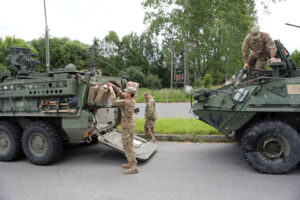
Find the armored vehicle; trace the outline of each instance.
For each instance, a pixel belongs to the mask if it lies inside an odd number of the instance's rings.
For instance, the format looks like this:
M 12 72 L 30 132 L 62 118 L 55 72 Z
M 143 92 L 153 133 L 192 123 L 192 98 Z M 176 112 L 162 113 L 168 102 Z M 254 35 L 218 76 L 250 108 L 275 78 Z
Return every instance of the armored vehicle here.
M 120 109 L 113 106 L 107 92 L 106 84 L 108 81 L 113 83 L 123 90 L 129 82 L 124 78 L 120 78 L 101 76 L 94 73 L 84 72 L 77 71 L 75 66 L 71 64 L 62 69 L 45 73 L 36 72 L 34 69 L 38 62 L 31 59 L 32 55 L 29 49 L 15 47 L 11 47 L 8 59 L 11 76 L 4 72 L 1 73 L 0 82 L 0 161 L 12 161 L 21 157 L 24 153 L 31 162 L 38 165 L 48 165 L 57 161 L 63 155 L 63 144 L 66 142 L 92 142 L 96 141 L 114 148 L 123 151 L 121 136 L 121 132 L 116 130 L 121 118 Z M 156 149 L 156 144 L 147 141 L 142 138 L 135 136 L 134 145 L 137 158 L 143 160 L 149 158 Z
M 289 57 L 289 53 L 279 40 L 274 40 L 278 50 L 276 57 L 277 62 L 269 63 L 269 70 L 244 69 L 237 72 L 235 79 L 232 83 L 216 90 L 208 89 L 202 89 L 193 93 L 194 100 L 191 111 L 197 118 L 211 125 L 229 137 L 235 136 L 241 144 L 242 150 L 245 158 L 250 165 L 260 172 L 264 173 L 279 174 L 286 173 L 297 166 L 300 156 L 300 139 L 299 135 L 300 131 L 300 68 L 297 68 L 293 60 Z

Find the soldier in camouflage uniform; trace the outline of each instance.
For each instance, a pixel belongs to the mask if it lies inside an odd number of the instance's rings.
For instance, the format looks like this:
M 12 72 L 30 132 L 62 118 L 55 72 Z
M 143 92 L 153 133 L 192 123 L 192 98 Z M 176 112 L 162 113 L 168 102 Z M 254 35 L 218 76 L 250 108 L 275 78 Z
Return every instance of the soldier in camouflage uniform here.
M 155 101 L 153 97 L 148 92 L 144 95 L 147 102 L 146 101 L 145 116 L 145 120 L 144 129 L 145 133 L 149 139 L 153 142 L 155 142 L 154 131 L 154 124 L 157 117 L 156 110 Z
M 246 37 L 243 43 L 242 51 L 243 53 L 244 67 L 242 68 L 254 68 L 254 64 L 256 69 L 264 69 L 268 57 L 271 57 L 270 58 L 269 62 L 273 62 L 276 60 L 275 58 L 277 50 L 276 46 L 274 42 L 268 33 L 262 32 L 260 32 L 259 28 L 255 26 L 256 27 L 252 27 L 250 32 Z M 251 51 L 250 56 L 249 53 L 249 48 Z
M 123 172 L 126 174 L 133 174 L 138 172 L 137 167 L 137 161 L 135 155 L 133 144 L 135 127 L 135 121 L 133 115 L 135 107 L 136 102 L 134 98 L 133 98 L 136 93 L 136 89 L 132 87 L 129 87 L 124 90 L 125 92 L 123 93 L 120 88 L 111 83 L 108 83 L 112 104 L 120 108 L 121 108 L 122 114 L 121 124 L 122 128 L 122 139 L 124 152 L 127 159 L 128 163 L 122 165 L 122 168 L 128 169 Z M 114 90 L 115 90 L 120 97 L 121 99 L 117 99 Z

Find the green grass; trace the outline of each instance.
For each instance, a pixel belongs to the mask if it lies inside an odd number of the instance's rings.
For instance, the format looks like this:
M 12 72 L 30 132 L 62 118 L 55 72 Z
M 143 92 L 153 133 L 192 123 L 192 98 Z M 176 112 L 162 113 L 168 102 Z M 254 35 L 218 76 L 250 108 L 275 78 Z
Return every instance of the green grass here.
M 160 134 L 182 134 L 203 135 L 217 135 L 222 134 L 214 128 L 207 124 L 199 120 L 193 119 L 171 118 L 158 118 L 155 123 L 155 133 Z M 144 133 L 144 124 L 145 120 L 143 119 L 136 119 L 136 127 L 135 132 L 138 133 Z

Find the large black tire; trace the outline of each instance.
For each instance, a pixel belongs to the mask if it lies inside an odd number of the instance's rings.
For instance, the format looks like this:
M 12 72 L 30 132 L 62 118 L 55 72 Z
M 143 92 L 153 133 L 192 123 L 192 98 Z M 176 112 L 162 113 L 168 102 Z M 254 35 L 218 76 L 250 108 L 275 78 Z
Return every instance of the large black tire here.
M 0 161 L 13 161 L 23 156 L 21 141 L 22 136 L 22 132 L 18 125 L 10 121 L 0 121 Z
M 257 123 L 247 129 L 242 138 L 241 144 L 243 150 L 244 156 L 249 164 L 258 171 L 262 173 L 275 174 L 281 174 L 286 173 L 296 167 L 299 160 L 299 150 L 300 140 L 299 136 L 297 132 L 294 128 L 287 124 L 283 122 L 277 121 L 263 121 L 258 123 Z
M 63 144 L 61 136 L 55 127 L 51 124 L 42 121 L 38 121 L 33 123 L 23 132 L 22 144 L 24 152 L 28 159 L 33 163 L 37 165 L 48 165 L 53 163 L 57 161 L 62 157 L 63 151 Z

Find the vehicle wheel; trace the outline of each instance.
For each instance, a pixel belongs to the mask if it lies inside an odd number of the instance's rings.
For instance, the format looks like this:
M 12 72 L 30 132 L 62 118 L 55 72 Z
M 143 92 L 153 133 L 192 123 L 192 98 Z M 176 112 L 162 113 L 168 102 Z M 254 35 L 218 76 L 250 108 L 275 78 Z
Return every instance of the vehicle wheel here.
M 63 146 L 62 137 L 54 126 L 46 122 L 38 121 L 39 122 L 34 122 L 24 131 L 22 140 L 22 144 L 24 152 L 28 159 L 33 163 L 39 165 L 48 165 L 53 163 L 57 161 L 61 158 L 63 151 Z
M 21 129 L 17 126 L 19 125 L 12 123 L 14 122 L 6 121 L 0 121 L 0 160 L 3 161 L 13 161 L 23 156 L 22 149 L 21 140 L 22 134 Z
M 296 167 L 299 160 L 298 150 L 299 150 L 300 139 L 297 132 L 294 128 L 287 124 L 283 122 L 277 121 L 263 121 L 258 123 L 247 129 L 242 139 L 241 143 L 244 155 L 247 161 L 251 166 L 257 170 L 262 173 L 277 174 L 281 174 L 289 172 L 292 169 Z

